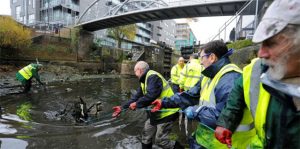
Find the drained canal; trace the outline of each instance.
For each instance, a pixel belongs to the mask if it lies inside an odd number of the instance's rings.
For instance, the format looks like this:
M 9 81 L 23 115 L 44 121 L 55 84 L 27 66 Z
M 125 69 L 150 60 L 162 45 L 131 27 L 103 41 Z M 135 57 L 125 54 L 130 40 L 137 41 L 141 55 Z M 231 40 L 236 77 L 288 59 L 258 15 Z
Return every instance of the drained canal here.
M 2 108 L 2 117 L 0 123 L 0 135 L 1 149 L 67 149 L 86 149 L 113 148 L 120 149 L 124 148 L 133 149 L 137 149 L 141 148 L 140 140 L 140 136 L 146 117 L 145 111 L 141 110 L 123 112 L 121 116 L 117 118 L 111 118 L 112 107 L 120 104 L 130 98 L 130 90 L 138 87 L 138 81 L 136 78 L 102 78 L 98 79 L 91 79 L 69 82 L 60 82 L 48 84 L 46 90 L 35 88 L 31 94 L 18 94 L 1 96 L 0 104 Z M 79 101 L 80 96 L 89 108 L 93 103 L 101 103 L 101 111 L 96 114 L 95 108 L 92 108 L 89 118 L 84 122 L 79 123 L 75 121 L 71 114 L 72 108 L 75 102 Z M 186 138 L 180 134 L 177 122 L 173 129 L 172 138 L 181 140 L 183 144 Z

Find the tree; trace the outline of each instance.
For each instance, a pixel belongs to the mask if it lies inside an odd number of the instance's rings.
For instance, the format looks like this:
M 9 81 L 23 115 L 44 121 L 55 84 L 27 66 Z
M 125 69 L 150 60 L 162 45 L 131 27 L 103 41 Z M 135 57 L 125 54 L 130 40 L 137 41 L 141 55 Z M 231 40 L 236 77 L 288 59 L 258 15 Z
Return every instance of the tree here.
M 19 48 L 26 47 L 30 46 L 31 42 L 31 31 L 15 21 L 9 16 L 0 16 L 0 47 L 9 48 Z
M 131 25 L 120 26 L 113 28 L 109 28 L 107 31 L 108 35 L 117 41 L 118 45 L 118 48 L 121 48 L 121 43 L 124 39 L 133 40 L 134 40 L 136 33 L 136 26 L 135 24 L 131 24 Z

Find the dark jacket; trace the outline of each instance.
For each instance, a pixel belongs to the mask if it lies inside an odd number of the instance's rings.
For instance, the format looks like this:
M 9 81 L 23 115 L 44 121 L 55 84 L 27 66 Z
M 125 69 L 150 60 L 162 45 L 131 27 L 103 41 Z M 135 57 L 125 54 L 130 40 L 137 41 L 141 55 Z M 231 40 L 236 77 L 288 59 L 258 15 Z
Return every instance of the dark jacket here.
M 300 136 L 300 111 L 297 111 L 292 99 L 292 97 L 285 94 L 278 90 L 276 90 L 269 86 L 263 84 L 264 89 L 271 94 L 271 98 L 268 107 L 267 111 L 265 133 L 266 131 L 266 141 L 265 148 L 300 148 L 300 144 L 299 140 Z M 243 110 L 247 107 L 244 99 L 243 84 L 243 78 L 241 77 L 235 81 L 235 85 L 229 98 L 228 101 L 217 122 L 217 125 L 224 127 L 233 131 L 235 130 L 243 116 Z
M 137 106 L 137 108 L 145 108 L 151 105 L 151 103 L 159 97 L 163 89 L 163 85 L 162 81 L 160 77 L 156 75 L 151 75 L 148 77 L 147 84 L 147 89 L 146 87 L 147 92 L 145 95 L 143 94 L 141 86 L 137 89 L 137 93 L 134 95 L 132 99 L 122 105 L 123 110 L 124 109 L 128 109 L 131 103 L 136 102 Z M 176 119 L 178 114 L 174 114 L 164 118 L 158 120 L 154 118 L 154 114 L 149 111 L 147 111 L 148 115 L 150 118 L 150 123 L 153 125 L 166 122 L 173 121 Z M 144 74 L 141 77 L 139 81 L 139 82 L 144 83 L 145 83 L 146 76 L 149 70 L 146 70 Z
M 197 119 L 198 121 L 203 123 L 214 128 L 217 119 L 226 102 L 228 98 L 228 96 L 233 86 L 233 84 L 234 80 L 238 78 L 242 74 L 232 71 L 223 75 L 220 79 L 214 90 L 216 98 L 216 107 L 208 107 L 204 106 L 198 113 L 194 113 L 194 115 L 197 115 Z M 201 78 L 200 81 L 193 87 L 189 90 L 182 93 L 175 94 L 174 96 L 170 97 L 170 99 L 164 98 L 162 105 L 163 107 L 172 108 L 179 107 L 182 109 L 184 109 L 190 106 L 198 105 L 200 96 L 201 84 Z M 218 61 L 205 69 L 202 73 L 205 76 L 212 78 L 217 74 L 222 67 L 230 63 L 230 61 L 228 57 L 223 57 L 225 58 L 222 58 Z

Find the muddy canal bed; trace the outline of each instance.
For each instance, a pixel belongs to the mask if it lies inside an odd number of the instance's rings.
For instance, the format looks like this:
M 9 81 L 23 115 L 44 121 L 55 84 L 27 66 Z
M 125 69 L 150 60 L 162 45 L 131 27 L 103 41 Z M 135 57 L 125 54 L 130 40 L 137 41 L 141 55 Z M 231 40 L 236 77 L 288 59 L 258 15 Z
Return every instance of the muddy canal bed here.
M 0 120 L 0 141 L 1 149 L 76 149 L 97 149 L 101 148 L 106 149 L 114 148 L 119 149 L 137 149 L 141 148 L 140 139 L 141 141 L 141 133 L 146 117 L 146 113 L 141 110 L 124 112 L 119 118 L 111 118 L 112 107 L 120 104 L 130 98 L 130 90 L 138 87 L 137 78 L 99 78 L 95 79 L 88 79 L 77 81 L 49 83 L 46 91 L 35 86 L 30 94 L 16 94 L 1 96 L 0 104 L 2 108 L 2 117 Z M 102 111 L 98 112 L 97 115 L 91 113 L 86 122 L 80 123 L 76 122 L 70 114 L 60 115 L 67 105 L 70 105 L 79 100 L 78 96 L 85 100 L 88 107 L 94 103 L 101 102 L 102 107 Z M 173 138 L 178 137 L 178 124 L 174 129 Z M 69 112 L 67 109 L 65 113 Z

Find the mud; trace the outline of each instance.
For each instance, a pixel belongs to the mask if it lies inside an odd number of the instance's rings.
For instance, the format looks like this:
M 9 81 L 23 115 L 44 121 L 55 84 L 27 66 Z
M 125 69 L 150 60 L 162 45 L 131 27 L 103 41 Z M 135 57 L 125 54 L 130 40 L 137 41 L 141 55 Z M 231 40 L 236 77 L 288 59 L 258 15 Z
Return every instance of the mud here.
M 144 110 L 128 111 L 124 111 L 119 118 L 112 118 L 112 107 L 120 104 L 130 98 L 130 90 L 138 87 L 138 80 L 134 77 L 127 77 L 114 74 L 105 74 L 97 75 L 83 74 L 73 68 L 65 67 L 59 70 L 46 68 L 40 72 L 42 81 L 46 82 L 47 90 L 43 90 L 39 85 L 34 85 L 31 92 L 27 94 L 17 94 L 20 89 L 19 84 L 14 77 L 16 72 L 19 68 L 12 66 L 1 66 L 1 83 L 0 90 L 1 96 L 0 104 L 2 108 L 2 117 L 0 120 L 0 141 L 1 149 L 12 149 L 16 148 L 21 149 L 64 149 L 68 148 L 73 149 L 99 149 L 97 148 L 109 149 L 113 148 L 118 149 L 141 149 L 141 132 L 146 118 L 146 114 Z M 96 115 L 90 115 L 86 122 L 81 123 L 77 123 L 71 115 L 59 116 L 60 112 L 65 109 L 66 105 L 78 101 L 78 97 L 82 97 L 89 108 L 94 103 L 101 102 L 103 107 L 101 111 Z M 171 135 L 174 140 L 179 139 L 181 142 L 186 144 L 186 137 L 178 129 L 178 123 L 175 123 L 174 129 Z M 153 148 L 159 148 L 154 145 Z

